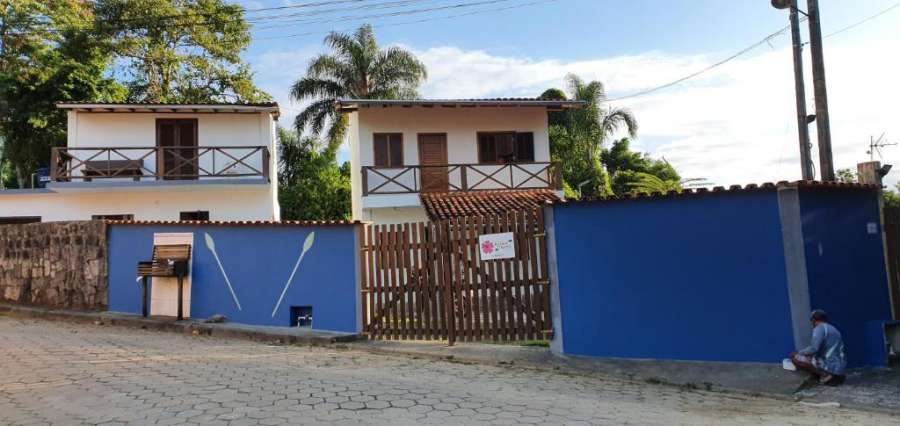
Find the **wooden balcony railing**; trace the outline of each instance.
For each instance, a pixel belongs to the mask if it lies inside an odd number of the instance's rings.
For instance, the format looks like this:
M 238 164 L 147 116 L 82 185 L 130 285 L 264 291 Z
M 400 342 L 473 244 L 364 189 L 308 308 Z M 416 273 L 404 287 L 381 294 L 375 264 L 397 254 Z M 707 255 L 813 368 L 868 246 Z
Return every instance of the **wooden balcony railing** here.
M 266 146 L 218 146 L 214 147 L 101 147 L 53 148 L 51 154 L 51 180 L 56 182 L 89 181 L 96 179 L 131 179 L 135 181 L 150 180 L 188 180 L 260 177 L 270 180 L 270 154 Z
M 403 194 L 425 192 L 446 192 L 515 189 L 560 189 L 562 180 L 559 174 L 560 170 L 553 162 L 532 162 L 530 163 L 484 164 L 453 164 L 434 166 L 426 166 L 414 165 L 398 167 L 362 166 L 362 187 L 364 196 L 382 194 Z

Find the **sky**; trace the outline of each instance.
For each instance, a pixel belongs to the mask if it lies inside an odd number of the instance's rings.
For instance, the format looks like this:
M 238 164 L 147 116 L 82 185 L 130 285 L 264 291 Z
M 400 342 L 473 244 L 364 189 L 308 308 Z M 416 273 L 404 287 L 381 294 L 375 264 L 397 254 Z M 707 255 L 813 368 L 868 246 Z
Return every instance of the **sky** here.
M 790 32 L 777 35 L 741 56 L 685 82 L 644 96 L 627 97 L 697 72 L 754 44 L 788 25 L 788 12 L 772 8 L 767 0 L 347 0 L 261 1 L 235 0 L 249 10 L 268 7 L 295 6 L 285 9 L 247 13 L 254 25 L 253 42 L 243 56 L 255 73 L 254 81 L 282 106 L 281 125 L 289 126 L 302 105 L 288 97 L 290 84 L 303 75 L 311 57 L 328 51 L 321 42 L 330 30 L 350 32 L 364 22 L 372 23 L 381 46 L 399 45 L 415 53 L 426 65 L 430 76 L 419 92 L 426 98 L 469 98 L 503 96 L 536 96 L 549 87 L 565 88 L 564 79 L 568 73 L 604 83 L 612 106 L 630 108 L 640 125 L 634 148 L 671 162 L 684 178 L 701 178 L 716 186 L 800 179 Z M 835 168 L 850 168 L 869 159 L 867 143 L 883 134 L 887 143 L 900 142 L 900 121 L 895 100 L 900 99 L 900 85 L 894 80 L 900 66 L 900 8 L 898 0 L 820 0 L 828 95 Z M 814 106 L 809 51 L 805 48 L 807 108 L 813 114 Z M 900 146 L 886 146 L 876 160 L 900 165 Z M 885 179 L 892 186 L 900 179 L 900 166 Z M 830 35 L 892 7 L 885 13 L 852 28 Z M 816 131 L 811 125 L 811 140 L 815 146 Z M 803 22 L 803 39 L 809 39 Z M 332 3 L 312 7 L 307 3 Z

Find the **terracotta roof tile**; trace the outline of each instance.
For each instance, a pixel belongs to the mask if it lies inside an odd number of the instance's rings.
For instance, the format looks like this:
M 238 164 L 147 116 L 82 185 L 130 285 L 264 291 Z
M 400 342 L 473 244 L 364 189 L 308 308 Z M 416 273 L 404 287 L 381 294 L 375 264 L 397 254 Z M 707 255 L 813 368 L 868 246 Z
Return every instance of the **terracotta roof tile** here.
M 769 191 L 781 188 L 796 187 L 830 189 L 859 189 L 874 190 L 881 189 L 880 185 L 872 184 L 808 181 L 798 181 L 792 182 L 780 181 L 775 183 L 769 182 L 758 184 L 732 185 L 727 188 L 720 186 L 716 186 L 711 189 L 705 188 L 686 188 L 681 192 L 671 191 L 667 193 L 642 194 L 620 197 L 607 197 L 603 198 L 593 197 L 578 199 L 553 200 L 553 204 L 567 204 L 589 202 L 603 202 L 619 200 L 648 199 L 687 197 L 705 194 L 715 194 L 740 192 Z
M 441 193 L 421 193 L 420 198 L 427 215 L 432 220 L 439 220 L 465 216 L 472 216 L 502 214 L 509 211 L 531 209 L 539 207 L 550 202 L 555 202 L 560 200 L 553 191 L 548 189 L 532 189 L 530 190 L 507 190 Z

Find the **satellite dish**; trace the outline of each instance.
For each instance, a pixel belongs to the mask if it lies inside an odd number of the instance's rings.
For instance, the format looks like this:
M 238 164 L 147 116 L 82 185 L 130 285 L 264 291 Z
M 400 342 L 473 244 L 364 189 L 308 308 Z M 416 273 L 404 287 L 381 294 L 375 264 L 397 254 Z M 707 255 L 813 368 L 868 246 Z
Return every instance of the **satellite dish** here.
M 779 9 L 786 9 L 791 7 L 793 3 L 793 0 L 771 0 L 771 3 L 774 8 Z

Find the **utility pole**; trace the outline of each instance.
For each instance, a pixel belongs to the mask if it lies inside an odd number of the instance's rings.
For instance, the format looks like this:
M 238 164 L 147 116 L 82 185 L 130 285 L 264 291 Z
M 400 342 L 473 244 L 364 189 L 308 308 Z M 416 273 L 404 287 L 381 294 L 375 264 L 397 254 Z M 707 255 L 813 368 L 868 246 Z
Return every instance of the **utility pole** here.
M 790 19 L 793 53 L 793 59 L 795 82 L 796 107 L 800 154 L 802 180 L 809 181 L 814 179 L 812 168 L 805 94 L 805 86 L 803 73 L 802 48 L 802 43 L 799 24 L 799 14 L 796 5 L 796 0 L 791 0 L 790 15 Z
M 807 0 L 807 14 L 809 22 L 810 42 L 815 103 L 820 169 L 821 181 L 835 181 L 835 177 L 833 165 L 830 126 L 827 97 L 824 60 L 818 0 Z

